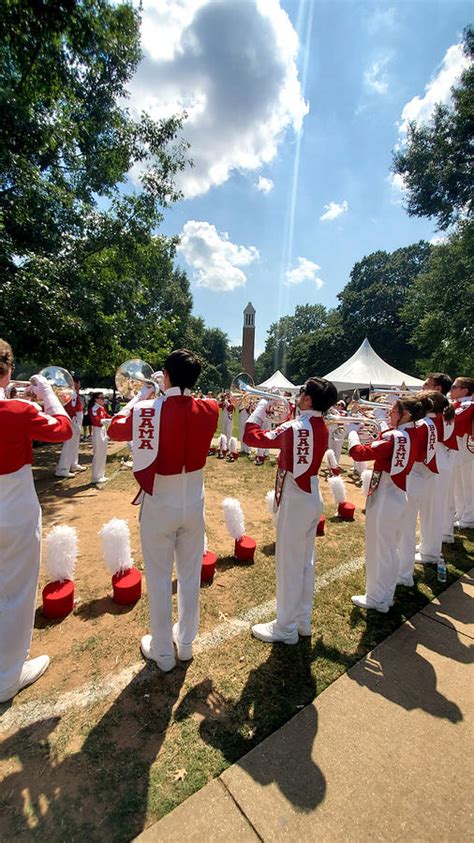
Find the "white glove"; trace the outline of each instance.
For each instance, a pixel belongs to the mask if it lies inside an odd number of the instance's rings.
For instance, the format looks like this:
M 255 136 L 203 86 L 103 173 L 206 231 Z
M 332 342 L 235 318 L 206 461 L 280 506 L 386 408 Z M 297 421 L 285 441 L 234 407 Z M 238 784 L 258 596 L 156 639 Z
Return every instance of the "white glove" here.
M 163 376 L 163 371 L 160 370 L 155 372 L 152 375 L 152 380 L 156 382 L 162 392 L 166 391 L 165 390 Z
M 350 429 L 348 436 L 348 447 L 349 453 L 352 448 L 357 445 L 360 445 L 360 440 L 359 435 L 357 429 Z
M 255 423 L 261 426 L 266 420 L 266 411 L 269 403 L 269 399 L 262 398 L 258 402 L 256 407 L 248 419 L 248 423 Z
M 69 417 L 60 401 L 53 391 L 52 387 L 45 377 L 40 375 L 34 375 L 30 380 L 32 387 L 33 394 L 44 404 L 44 412 L 49 415 L 66 415 L 69 419 Z

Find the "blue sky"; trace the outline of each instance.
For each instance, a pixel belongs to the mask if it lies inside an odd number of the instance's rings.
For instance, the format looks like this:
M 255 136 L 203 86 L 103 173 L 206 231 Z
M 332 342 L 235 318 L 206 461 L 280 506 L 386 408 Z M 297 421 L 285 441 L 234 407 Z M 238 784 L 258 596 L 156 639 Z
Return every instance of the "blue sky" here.
M 280 316 L 292 313 L 297 304 L 318 303 L 334 307 L 355 262 L 376 249 L 390 250 L 437 235 L 430 220 L 410 218 L 403 209 L 401 186 L 390 178 L 392 149 L 403 141 L 406 119 L 428 120 L 435 101 L 448 101 L 450 88 L 462 70 L 461 34 L 472 14 L 472 5 L 464 0 L 314 0 L 144 0 L 142 39 L 145 57 L 130 87 L 132 105 L 157 117 L 185 108 L 190 115 L 183 134 L 190 139 L 195 167 L 185 174 L 181 185 L 187 198 L 166 212 L 162 232 L 183 236 L 178 260 L 191 279 L 195 314 L 203 317 L 208 325 L 223 328 L 232 344 L 241 344 L 242 312 L 249 299 L 256 309 L 256 352 L 263 351 L 268 326 Z

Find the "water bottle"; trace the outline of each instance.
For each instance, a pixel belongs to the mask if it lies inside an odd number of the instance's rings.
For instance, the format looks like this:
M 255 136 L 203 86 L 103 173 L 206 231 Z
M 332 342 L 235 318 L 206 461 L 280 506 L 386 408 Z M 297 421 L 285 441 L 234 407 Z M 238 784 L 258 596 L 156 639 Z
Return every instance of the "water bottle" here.
M 443 582 L 444 584 L 447 580 L 447 572 L 445 560 L 441 556 L 437 564 L 437 576 L 438 582 Z

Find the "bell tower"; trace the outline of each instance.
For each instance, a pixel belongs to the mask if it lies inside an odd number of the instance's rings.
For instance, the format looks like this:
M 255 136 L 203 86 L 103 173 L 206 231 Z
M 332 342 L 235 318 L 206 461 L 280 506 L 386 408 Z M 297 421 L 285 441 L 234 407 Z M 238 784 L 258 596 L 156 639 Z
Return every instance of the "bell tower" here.
M 254 377 L 254 360 L 255 338 L 255 310 L 251 303 L 249 302 L 243 312 L 242 354 L 241 360 L 242 370 Z

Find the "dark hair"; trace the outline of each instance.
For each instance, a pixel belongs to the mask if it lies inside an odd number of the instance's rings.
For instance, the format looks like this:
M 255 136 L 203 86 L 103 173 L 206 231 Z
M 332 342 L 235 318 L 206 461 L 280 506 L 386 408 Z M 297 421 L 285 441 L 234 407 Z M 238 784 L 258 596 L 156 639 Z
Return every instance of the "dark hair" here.
M 456 379 L 460 387 L 467 390 L 469 395 L 472 395 L 474 392 L 474 378 L 466 376 L 457 376 Z
M 164 363 L 163 368 L 168 374 L 171 384 L 180 388 L 181 390 L 193 388 L 201 372 L 201 363 L 194 353 L 186 349 L 180 349 L 172 352 L 167 358 Z
M 12 368 L 14 364 L 14 357 L 12 349 L 9 343 L 1 339 L 0 340 L 0 377 L 1 377 L 7 374 L 8 370 Z
M 446 396 L 442 393 L 437 391 L 428 391 L 424 393 L 431 401 L 433 405 L 433 412 L 437 414 L 442 414 L 447 421 L 453 421 L 455 414 L 455 408 L 450 403 Z
M 427 392 L 422 392 L 414 395 L 413 397 L 422 404 L 424 411 L 424 415 L 430 412 L 433 412 L 433 406 L 434 408 L 433 402 L 430 396 Z
M 325 379 L 317 377 L 308 378 L 303 391 L 310 396 L 312 403 L 312 408 L 318 411 L 325 412 L 333 405 L 337 398 L 337 390 L 333 383 Z
M 430 373 L 426 376 L 426 380 L 431 379 L 435 382 L 436 385 L 441 387 L 442 394 L 446 395 L 449 391 L 453 382 L 451 378 L 447 373 Z
M 400 399 L 395 402 L 401 415 L 405 410 L 410 414 L 412 421 L 419 421 L 426 413 L 425 407 L 421 400 L 416 397 L 409 397 Z

